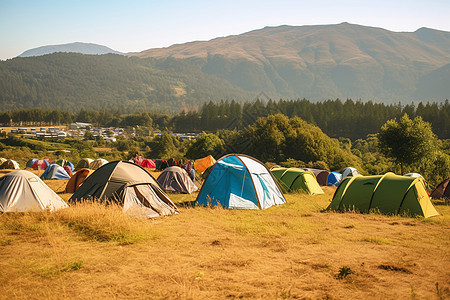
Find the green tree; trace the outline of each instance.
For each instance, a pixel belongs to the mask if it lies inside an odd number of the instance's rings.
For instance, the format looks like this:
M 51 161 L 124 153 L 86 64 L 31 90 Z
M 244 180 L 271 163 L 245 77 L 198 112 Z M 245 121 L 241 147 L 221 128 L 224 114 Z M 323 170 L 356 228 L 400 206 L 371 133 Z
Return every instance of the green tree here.
M 224 151 L 224 144 L 223 140 L 213 133 L 209 133 L 201 132 L 195 141 L 191 144 L 187 150 L 186 156 L 190 158 L 201 158 L 206 156 L 211 155 L 216 158 L 222 155 Z
M 405 113 L 398 122 L 394 119 L 387 121 L 381 128 L 379 134 L 379 141 L 378 145 L 381 152 L 386 156 L 393 159 L 396 163 L 400 165 L 400 170 L 403 175 L 405 168 L 420 164 L 429 159 L 434 160 L 436 156 L 438 148 L 438 140 L 436 136 L 432 131 L 430 123 L 426 122 L 419 116 L 411 120 Z

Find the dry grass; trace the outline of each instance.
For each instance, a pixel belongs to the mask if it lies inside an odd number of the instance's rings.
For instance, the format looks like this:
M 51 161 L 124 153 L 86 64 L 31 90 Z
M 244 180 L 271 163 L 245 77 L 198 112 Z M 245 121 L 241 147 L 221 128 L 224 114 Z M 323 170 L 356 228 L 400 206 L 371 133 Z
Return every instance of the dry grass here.
M 85 203 L 51 214 L 0 214 L 0 298 L 8 299 L 17 298 L 127 298 L 186 299 L 257 298 L 286 299 L 290 298 L 323 299 L 393 299 L 397 298 L 442 299 L 450 297 L 449 245 L 450 241 L 450 207 L 442 205 L 436 207 L 443 216 L 427 220 L 385 216 L 376 214 L 336 213 L 321 212 L 329 203 L 333 190 L 329 188 L 325 195 L 311 196 L 300 194 L 286 195 L 288 204 L 261 211 L 237 210 L 203 207 L 179 207 L 181 214 L 152 220 L 132 219 L 123 214 L 119 207 Z M 193 201 L 197 195 L 169 194 L 175 203 Z M 63 181 L 46 181 L 54 189 L 58 190 Z M 71 194 L 62 194 L 66 200 Z

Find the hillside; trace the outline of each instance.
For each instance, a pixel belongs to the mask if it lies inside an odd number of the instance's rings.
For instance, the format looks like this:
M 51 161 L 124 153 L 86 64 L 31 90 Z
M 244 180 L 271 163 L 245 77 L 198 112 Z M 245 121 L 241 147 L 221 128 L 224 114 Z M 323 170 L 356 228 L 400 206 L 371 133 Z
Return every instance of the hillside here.
M 31 49 L 24 52 L 17 57 L 25 57 L 40 56 L 59 52 L 76 53 L 94 55 L 111 54 L 109 53 L 116 54 L 125 54 L 120 52 L 119 52 L 102 45 L 95 44 L 89 43 L 76 42 L 72 43 L 57 45 L 49 45 Z
M 389 104 L 401 102 L 405 104 L 415 100 L 442 102 L 450 97 L 450 33 L 426 28 L 422 28 L 414 32 L 393 32 L 382 29 L 344 23 L 337 25 L 268 27 L 239 35 L 177 45 L 166 48 L 148 50 L 126 56 L 109 54 L 105 55 L 85 55 L 73 53 L 57 53 L 33 57 L 20 57 L 0 62 L 0 103 L 3 110 L 22 108 L 59 108 L 78 111 L 82 107 L 87 109 L 122 108 L 126 111 L 145 109 L 163 112 L 180 112 L 183 108 L 196 109 L 205 102 L 235 99 L 238 103 L 254 100 L 258 95 L 276 100 L 305 98 L 314 101 L 324 101 L 328 99 L 353 99 L 372 100 Z
M 339 98 L 368 99 L 388 102 L 418 100 L 424 97 L 430 100 L 442 101 L 442 94 L 450 95 L 441 90 L 417 93 L 418 98 L 413 96 L 422 77 L 442 67 L 450 62 L 450 33 L 426 28 L 422 28 L 414 32 L 393 32 L 383 29 L 343 23 L 338 25 L 304 26 L 297 27 L 293 26 L 268 27 L 239 35 L 220 38 L 205 42 L 194 42 L 158 49 L 151 49 L 134 55 L 141 57 L 167 58 L 185 60 L 197 58 L 205 73 L 217 75 L 246 90 L 253 91 L 275 92 L 289 97 L 316 100 Z

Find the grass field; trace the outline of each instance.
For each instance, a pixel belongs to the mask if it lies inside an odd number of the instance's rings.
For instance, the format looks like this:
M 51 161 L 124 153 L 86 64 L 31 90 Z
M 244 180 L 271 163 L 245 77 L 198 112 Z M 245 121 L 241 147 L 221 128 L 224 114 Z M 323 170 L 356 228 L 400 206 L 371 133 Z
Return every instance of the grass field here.
M 124 215 L 119 207 L 85 203 L 52 213 L 0 214 L 0 299 L 24 298 L 43 299 L 79 298 L 84 299 L 115 298 L 157 299 L 232 299 L 236 298 L 289 299 L 448 299 L 450 295 L 450 206 L 436 205 L 441 216 L 429 219 L 419 219 L 367 214 L 322 212 L 332 198 L 333 189 L 327 187 L 325 195 L 311 196 L 300 194 L 286 194 L 287 204 L 262 211 L 198 207 L 179 207 L 180 214 L 151 220 L 133 219 Z M 45 181 L 67 201 L 71 194 L 63 194 L 66 180 Z M 175 204 L 195 200 L 196 195 L 169 194 Z

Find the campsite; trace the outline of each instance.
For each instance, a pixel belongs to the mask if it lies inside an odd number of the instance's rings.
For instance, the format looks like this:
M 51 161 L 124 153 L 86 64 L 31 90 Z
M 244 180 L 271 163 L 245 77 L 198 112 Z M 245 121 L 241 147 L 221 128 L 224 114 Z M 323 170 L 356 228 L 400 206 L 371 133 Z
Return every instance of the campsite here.
M 444 299 L 450 295 L 448 261 L 450 237 L 450 207 L 443 201 L 432 202 L 440 215 L 429 218 L 385 215 L 375 211 L 363 214 L 356 211 L 342 212 L 326 211 L 336 190 L 336 186 L 322 186 L 323 194 L 313 195 L 306 190 L 283 194 L 287 203 L 262 210 L 246 209 L 230 209 L 220 206 L 193 205 L 199 193 L 167 193 L 177 208 L 178 214 L 154 218 L 137 218 L 124 213 L 120 206 L 87 201 L 71 203 L 68 208 L 38 213 L 5 213 L 0 216 L 1 278 L 0 289 L 10 298 L 154 298 L 177 299 L 230 298 L 269 298 L 278 299 L 301 298 L 317 299 L 368 298 L 413 298 Z M 69 201 L 73 194 L 64 192 L 69 179 L 52 179 L 43 181 L 64 200 Z M 103 174 L 109 166 L 120 166 L 114 162 L 98 169 Z M 162 171 L 149 170 L 153 178 L 158 178 Z M 26 169 L 33 174 L 42 175 L 44 170 Z M 0 170 L 3 175 L 13 170 Z M 111 177 L 112 184 L 118 181 Z
M 0 299 L 312 299 L 450 299 L 450 42 L 449 1 L 350 1 L 273 1 L 57 1 L 0 1 L 0 92 Z

